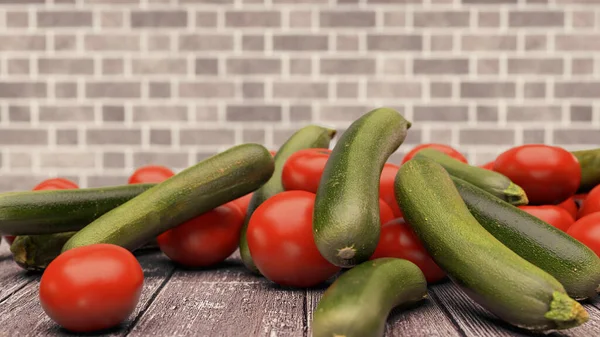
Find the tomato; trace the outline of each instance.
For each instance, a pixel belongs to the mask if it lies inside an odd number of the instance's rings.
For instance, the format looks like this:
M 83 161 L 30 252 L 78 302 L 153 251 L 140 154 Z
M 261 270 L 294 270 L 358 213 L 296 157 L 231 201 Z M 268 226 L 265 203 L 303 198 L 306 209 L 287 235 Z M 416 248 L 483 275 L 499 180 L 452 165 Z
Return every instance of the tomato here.
M 581 208 L 584 202 L 588 195 L 588 193 L 578 193 L 573 196 L 573 198 L 578 208 Z
M 399 167 L 396 165 L 390 163 L 386 163 L 383 168 L 382 173 L 380 179 L 380 187 L 379 192 L 381 200 L 382 199 L 391 207 L 396 219 L 404 216 L 396 200 L 394 190 L 394 183 Z
M 77 189 L 80 187 L 76 183 L 64 178 L 54 178 L 48 179 L 43 181 L 37 185 L 33 189 L 34 191 L 41 190 L 56 190 L 73 189 Z
M 274 157 L 276 155 L 277 151 L 271 150 L 269 151 L 272 156 Z
M 428 283 L 435 283 L 445 278 L 446 274 L 432 259 L 412 229 L 403 218 L 397 218 L 384 224 L 381 229 L 380 240 L 374 253 L 370 259 L 389 257 L 402 258 L 410 261 L 416 264 L 424 274 Z
M 563 208 L 559 206 L 555 205 L 548 205 L 536 206 L 527 205 L 523 206 L 519 206 L 520 209 L 565 232 L 567 231 L 569 227 L 573 224 L 575 220 L 569 212 Z
M 288 158 L 283 167 L 282 174 L 282 182 L 283 186 L 286 191 L 295 190 L 301 190 L 316 193 L 326 164 L 331 152 L 329 149 L 317 148 L 310 148 L 297 151 Z
M 447 145 L 434 143 L 429 143 L 427 144 L 422 144 L 415 147 L 410 152 L 405 155 L 402 161 L 402 164 L 409 160 L 419 151 L 426 148 L 431 148 L 437 150 L 446 154 L 462 162 L 467 163 L 467 159 L 457 150 Z
M 172 170 L 168 168 L 163 166 L 150 165 L 148 166 L 144 166 L 139 168 L 130 176 L 129 180 L 129 184 L 150 183 L 159 183 L 169 178 L 175 174 Z
M 4 239 L 9 245 L 9 247 L 13 243 L 16 237 L 17 236 L 13 236 L 7 235 L 2 237 L 4 238 Z
M 391 207 L 382 199 L 380 197 L 379 201 L 380 215 L 380 221 L 381 225 L 382 225 L 396 218 L 396 217 L 393 212 Z
M 563 202 L 557 205 L 568 211 L 574 220 L 575 219 L 577 218 L 578 208 L 578 207 L 574 199 L 574 197 L 570 197 Z
M 174 262 L 187 267 L 206 267 L 222 262 L 232 254 L 238 247 L 239 239 L 244 217 L 238 206 L 230 202 L 214 209 L 161 234 L 157 239 L 161 251 Z
M 490 161 L 492 162 L 489 162 L 485 164 L 480 166 L 482 168 L 489 170 L 493 170 L 494 162 L 495 161 Z
M 316 195 L 309 191 L 285 191 L 268 199 L 257 208 L 250 219 L 247 230 L 247 239 L 250 252 L 255 264 L 262 275 L 274 282 L 283 286 L 300 287 L 309 287 L 317 285 L 325 281 L 337 273 L 341 268 L 334 265 L 321 256 L 314 241 L 312 229 L 312 218 L 315 199 Z
M 580 209 L 578 214 L 578 218 L 582 218 L 587 215 L 600 211 L 600 184 L 591 190 L 587 195 Z
M 524 189 L 531 205 L 539 205 L 558 204 L 573 196 L 579 187 L 581 176 L 580 166 L 575 156 L 563 148 L 539 144 L 530 144 L 512 148 L 499 155 L 494 164 L 494 170 L 505 175 L 518 185 Z
M 246 216 L 248 207 L 252 197 L 253 193 L 250 193 L 246 195 L 237 199 L 233 200 L 232 203 L 236 204 L 242 213 L 245 218 Z
M 42 308 L 51 319 L 66 329 L 75 332 L 89 332 L 111 328 L 126 320 L 135 308 L 139 300 L 143 284 L 144 276 L 140 265 L 132 253 L 121 247 L 109 244 L 95 244 L 72 249 L 61 254 L 49 264 L 42 276 L 39 287 L 39 295 Z
M 571 236 L 584 244 L 592 250 L 600 257 L 600 213 L 594 213 L 581 218 L 578 220 L 571 226 L 567 232 Z

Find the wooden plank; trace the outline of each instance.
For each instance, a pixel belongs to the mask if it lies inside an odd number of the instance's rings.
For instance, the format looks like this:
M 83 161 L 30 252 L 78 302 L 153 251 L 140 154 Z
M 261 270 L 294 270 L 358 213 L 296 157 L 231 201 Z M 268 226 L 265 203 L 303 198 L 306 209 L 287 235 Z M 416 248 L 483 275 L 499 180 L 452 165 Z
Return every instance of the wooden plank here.
M 417 306 L 401 310 L 393 310 L 387 320 L 385 336 L 396 337 L 404 336 L 419 337 L 445 337 L 462 336 L 461 334 L 445 314 L 439 304 L 433 299 L 429 297 Z M 316 307 L 323 294 L 326 289 L 311 289 L 307 291 L 307 320 L 308 337 L 312 334 L 311 324 Z
M 224 267 L 214 270 L 177 270 L 173 276 L 128 336 L 291 336 L 303 337 L 305 328 L 303 307 L 305 299 L 305 290 L 282 289 L 265 279 L 249 274 L 237 259 L 230 259 Z
M 34 273 L 30 273 L 19 267 L 13 260 L 9 248 L 5 241 L 0 244 L 0 304 L 16 292 L 18 291 L 40 276 Z
M 38 300 L 39 280 L 36 279 L 4 302 L 0 304 L 0 325 L 2 329 L 0 336 L 76 336 L 59 327 L 43 311 Z M 165 283 L 174 272 L 175 267 L 163 254 L 156 252 L 138 255 L 138 259 L 144 271 L 145 280 L 140 302 L 128 320 L 119 327 L 93 335 L 97 336 L 124 336 L 152 302 L 155 294 Z

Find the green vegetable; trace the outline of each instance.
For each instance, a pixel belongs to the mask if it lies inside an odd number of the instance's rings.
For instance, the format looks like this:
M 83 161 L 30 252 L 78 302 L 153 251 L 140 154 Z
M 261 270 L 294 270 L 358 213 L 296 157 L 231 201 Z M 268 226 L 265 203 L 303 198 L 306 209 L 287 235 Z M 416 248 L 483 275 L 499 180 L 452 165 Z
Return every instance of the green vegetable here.
M 596 186 L 600 184 L 600 148 L 596 148 L 598 149 L 593 149 L 576 151 L 570 152 L 578 159 L 581 169 L 581 180 L 579 189 L 577 193 L 583 193 L 587 192 Z

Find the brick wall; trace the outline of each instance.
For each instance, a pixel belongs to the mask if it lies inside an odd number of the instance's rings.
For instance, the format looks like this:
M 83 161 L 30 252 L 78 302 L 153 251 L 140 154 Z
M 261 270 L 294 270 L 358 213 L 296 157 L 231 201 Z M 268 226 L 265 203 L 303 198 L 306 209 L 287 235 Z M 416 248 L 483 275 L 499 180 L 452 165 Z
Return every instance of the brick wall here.
M 258 142 L 275 149 L 294 130 L 310 122 L 344 128 L 354 119 L 373 108 L 384 105 L 397 108 L 414 123 L 406 142 L 390 160 L 398 162 L 403 153 L 419 142 L 443 142 L 459 147 L 473 163 L 483 163 L 511 145 L 532 142 L 556 143 L 572 149 L 599 145 L 600 129 L 600 79 L 600 0 L 67 0 L 0 0 L 0 191 L 31 188 L 41 178 L 60 175 L 75 179 L 84 187 L 123 183 L 136 166 L 150 163 L 165 164 L 178 170 L 239 142 Z

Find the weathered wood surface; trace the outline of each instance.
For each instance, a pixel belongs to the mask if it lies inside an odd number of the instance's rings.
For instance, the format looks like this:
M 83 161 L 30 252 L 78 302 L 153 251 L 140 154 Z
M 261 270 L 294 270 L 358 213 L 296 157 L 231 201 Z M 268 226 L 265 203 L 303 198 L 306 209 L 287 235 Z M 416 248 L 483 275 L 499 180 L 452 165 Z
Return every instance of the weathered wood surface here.
M 166 257 L 154 250 L 136 253 L 144 270 L 145 282 L 141 300 L 135 312 L 119 327 L 90 336 L 208 336 L 227 337 L 231 336 L 300 337 L 310 336 L 312 315 L 326 287 L 303 290 L 283 289 L 260 277 L 246 273 L 237 254 L 224 263 L 209 270 L 187 270 L 175 267 Z M 429 288 L 429 297 L 419 305 L 409 310 L 398 310 L 391 313 L 386 326 L 386 336 L 441 337 L 543 336 L 510 327 L 502 323 L 475 304 L 449 281 Z M 38 297 L 39 275 L 24 272 L 13 263 L 5 243 L 0 248 L 0 336 L 76 336 L 55 325 L 44 313 L 40 306 Z M 556 337 L 577 337 L 600 336 L 600 299 L 585 305 L 591 317 L 591 321 L 581 327 L 562 332 L 552 332 L 545 335 Z

